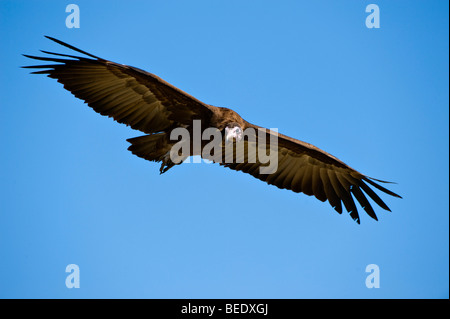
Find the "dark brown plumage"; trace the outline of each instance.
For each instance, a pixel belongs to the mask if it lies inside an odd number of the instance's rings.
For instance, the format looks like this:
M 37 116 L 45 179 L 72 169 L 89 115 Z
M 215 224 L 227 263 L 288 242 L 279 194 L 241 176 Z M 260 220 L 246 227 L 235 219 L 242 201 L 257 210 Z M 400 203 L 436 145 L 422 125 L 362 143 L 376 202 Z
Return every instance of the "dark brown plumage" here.
M 83 57 L 42 51 L 51 57 L 24 56 L 33 59 L 52 62 L 52 64 L 28 66 L 23 68 L 43 69 L 32 73 L 37 74 L 45 74 L 63 84 L 65 88 L 77 97 L 83 100 L 97 112 L 149 135 L 128 139 L 131 144 L 129 149 L 133 154 L 148 160 L 162 163 L 160 171 L 162 174 L 175 165 L 167 155 L 177 141 L 169 140 L 170 131 L 181 126 L 191 131 L 193 120 L 200 120 L 202 128 L 214 127 L 223 132 L 227 126 L 238 126 L 243 130 L 252 129 L 267 136 L 274 135 L 278 138 L 277 154 L 278 162 L 278 169 L 273 174 L 261 174 L 259 169 L 262 164 L 258 161 L 249 162 L 247 151 L 256 146 L 244 138 L 245 152 L 236 151 L 231 161 L 220 160 L 220 165 L 246 173 L 277 187 L 316 196 L 320 201 L 328 201 L 335 210 L 342 214 L 342 202 L 353 219 L 360 223 L 358 212 L 353 197 L 357 199 L 368 215 L 377 220 L 377 217 L 365 194 L 385 210 L 390 210 L 380 197 L 371 189 L 370 185 L 385 193 L 397 197 L 401 197 L 375 182 L 387 183 L 364 175 L 353 169 L 335 157 L 312 145 L 249 123 L 232 110 L 205 104 L 154 75 L 134 67 L 115 63 L 90 54 L 51 37 L 46 37 L 62 45 L 87 56 Z M 201 149 L 191 149 L 190 155 L 201 155 Z

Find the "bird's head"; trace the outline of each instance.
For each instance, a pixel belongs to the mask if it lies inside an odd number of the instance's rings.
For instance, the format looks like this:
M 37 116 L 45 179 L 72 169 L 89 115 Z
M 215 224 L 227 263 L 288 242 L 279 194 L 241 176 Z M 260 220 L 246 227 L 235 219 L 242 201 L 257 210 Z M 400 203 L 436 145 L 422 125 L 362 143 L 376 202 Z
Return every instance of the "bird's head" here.
M 231 143 L 234 141 L 238 142 L 242 140 L 243 136 L 243 131 L 239 124 L 235 122 L 233 122 L 228 124 L 225 128 L 225 142 L 227 143 Z

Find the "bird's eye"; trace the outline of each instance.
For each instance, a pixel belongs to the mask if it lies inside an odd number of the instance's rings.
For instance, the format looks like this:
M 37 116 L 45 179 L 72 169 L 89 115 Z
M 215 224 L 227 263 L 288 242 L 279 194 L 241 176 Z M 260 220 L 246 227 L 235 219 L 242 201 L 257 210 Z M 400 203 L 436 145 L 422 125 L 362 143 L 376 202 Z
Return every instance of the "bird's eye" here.
M 241 128 L 240 127 L 236 127 L 235 130 L 235 137 L 237 141 L 241 141 L 242 139 L 243 133 Z

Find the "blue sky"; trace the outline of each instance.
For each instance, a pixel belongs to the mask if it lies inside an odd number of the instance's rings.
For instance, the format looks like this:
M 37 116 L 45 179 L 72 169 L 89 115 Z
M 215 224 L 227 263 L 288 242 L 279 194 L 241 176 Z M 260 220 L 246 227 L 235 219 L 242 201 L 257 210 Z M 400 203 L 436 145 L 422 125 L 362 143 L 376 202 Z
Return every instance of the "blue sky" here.
M 0 5 L 1 55 L 0 136 L 2 145 L 0 183 L 0 298 L 449 298 L 449 83 L 448 1 L 375 1 L 380 9 L 380 29 L 366 28 L 365 1 L 126 1 L 1 1 Z M 403 196 L 403 200 L 381 195 L 392 210 L 391 214 L 377 207 L 378 223 L 362 213 L 361 226 L 314 198 L 269 186 L 247 175 L 210 164 L 184 164 L 160 176 L 158 166 L 130 154 L 126 138 L 143 135 L 96 113 L 52 80 L 18 67 L 35 63 L 20 55 L 43 51 L 70 52 L 43 37 L 50 35 L 103 58 L 141 68 L 157 75 L 206 103 L 233 108 L 246 120 L 318 146 L 363 173 L 376 178 L 398 182 L 389 188 Z M 80 8 L 80 29 L 67 29 L 65 6 L 75 2 Z M 380 268 L 380 288 L 367 289 L 365 268 L 372 263 Z M 80 288 L 68 289 L 65 284 L 68 264 L 78 264 L 80 271 Z

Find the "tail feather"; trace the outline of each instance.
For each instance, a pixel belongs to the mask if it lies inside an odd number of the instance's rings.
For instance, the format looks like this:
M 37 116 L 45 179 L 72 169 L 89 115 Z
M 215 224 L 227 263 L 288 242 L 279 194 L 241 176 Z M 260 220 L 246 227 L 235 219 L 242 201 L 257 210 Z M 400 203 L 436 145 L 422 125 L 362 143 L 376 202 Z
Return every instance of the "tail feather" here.
M 146 135 L 138 137 L 127 139 L 127 141 L 131 144 L 128 149 L 135 155 L 150 161 L 158 162 L 162 162 L 160 169 L 160 173 L 163 174 L 164 173 L 176 164 L 171 161 L 170 155 L 170 151 L 173 145 L 167 138 L 166 133 L 155 133 L 157 134 Z
M 134 154 L 138 156 L 147 160 L 152 161 L 158 162 L 162 160 L 165 155 L 171 150 L 172 144 L 168 144 L 166 137 L 166 133 L 158 133 L 156 134 L 146 135 L 128 139 L 126 140 L 131 144 L 128 149 Z

